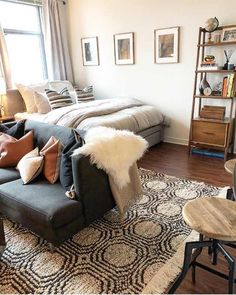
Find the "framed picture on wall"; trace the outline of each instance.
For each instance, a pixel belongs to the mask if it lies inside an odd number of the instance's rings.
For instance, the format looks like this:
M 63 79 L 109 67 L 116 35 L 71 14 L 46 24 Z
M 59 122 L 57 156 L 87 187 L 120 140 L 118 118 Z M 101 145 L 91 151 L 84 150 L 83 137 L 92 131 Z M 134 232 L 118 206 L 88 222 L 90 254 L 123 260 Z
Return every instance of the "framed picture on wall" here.
M 84 66 L 98 66 L 99 64 L 99 60 L 98 41 L 98 37 L 90 37 L 86 38 L 81 38 L 82 53 L 83 63 Z
M 234 27 L 228 27 L 223 29 L 222 36 L 222 42 L 235 42 L 236 40 L 236 26 L 232 26 Z
M 170 27 L 172 28 L 156 29 L 154 32 L 154 51 L 155 63 L 178 63 L 179 61 L 179 32 L 180 28 L 178 27 Z
M 115 64 L 118 65 L 125 65 L 134 64 L 134 34 L 132 31 L 131 33 L 127 33 L 115 34 L 114 37 L 114 46 Z

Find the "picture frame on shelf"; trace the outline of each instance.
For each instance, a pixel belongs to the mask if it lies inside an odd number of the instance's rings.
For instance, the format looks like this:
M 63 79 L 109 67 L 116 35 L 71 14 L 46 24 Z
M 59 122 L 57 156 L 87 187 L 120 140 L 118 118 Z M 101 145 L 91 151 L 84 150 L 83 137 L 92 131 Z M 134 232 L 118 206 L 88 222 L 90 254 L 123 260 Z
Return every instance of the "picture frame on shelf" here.
M 124 33 L 114 34 L 114 50 L 115 64 L 118 65 L 131 65 L 135 63 L 134 52 L 134 33 L 132 32 L 128 32 L 130 33 Z
M 178 63 L 179 61 L 179 42 L 180 28 L 178 25 L 177 27 L 163 28 L 154 30 L 154 62 L 158 64 L 169 63 Z
M 221 42 L 226 42 L 224 43 L 231 42 L 236 42 L 236 26 L 231 26 L 233 27 L 227 27 L 223 29 L 222 33 L 222 37 Z
M 97 66 L 100 64 L 99 59 L 98 39 L 98 37 L 87 37 L 85 38 L 81 38 L 82 57 L 84 66 Z

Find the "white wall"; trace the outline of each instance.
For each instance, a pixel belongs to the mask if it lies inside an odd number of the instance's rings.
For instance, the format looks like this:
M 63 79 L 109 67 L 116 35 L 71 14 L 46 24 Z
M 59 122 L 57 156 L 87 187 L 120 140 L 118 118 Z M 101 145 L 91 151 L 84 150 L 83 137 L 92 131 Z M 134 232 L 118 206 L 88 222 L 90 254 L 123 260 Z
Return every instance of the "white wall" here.
M 68 7 L 70 35 L 70 44 L 75 80 L 79 85 L 94 85 L 96 98 L 127 97 L 134 97 L 154 105 L 164 114 L 171 119 L 171 127 L 165 130 L 165 141 L 186 144 L 188 139 L 193 88 L 196 53 L 196 48 L 199 26 L 203 25 L 207 18 L 217 16 L 221 25 L 236 24 L 236 0 L 230 0 L 140 0 L 68 0 Z M 180 64 L 154 64 L 154 29 L 180 25 Z M 113 33 L 135 32 L 135 65 L 118 66 L 114 64 Z M 98 36 L 99 42 L 100 66 L 83 67 L 82 60 L 80 37 Z

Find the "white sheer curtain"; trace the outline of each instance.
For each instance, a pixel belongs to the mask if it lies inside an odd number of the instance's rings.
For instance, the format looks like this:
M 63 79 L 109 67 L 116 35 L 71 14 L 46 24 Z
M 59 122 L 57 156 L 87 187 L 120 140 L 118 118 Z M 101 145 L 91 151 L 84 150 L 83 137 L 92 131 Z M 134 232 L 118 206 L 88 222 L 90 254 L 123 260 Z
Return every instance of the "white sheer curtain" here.
M 2 28 L 0 24 L 0 77 L 4 79 L 6 86 L 7 89 L 9 89 L 13 88 L 13 83 L 11 73 L 10 63 L 9 61 L 6 43 L 4 33 Z
M 43 0 L 42 3 L 43 18 L 43 22 L 45 41 L 45 45 L 47 65 L 48 69 L 49 79 L 58 80 L 68 80 L 74 82 L 72 69 L 70 56 L 68 47 L 68 43 L 66 31 L 66 25 L 67 25 L 65 17 L 65 7 L 60 6 L 64 5 L 57 0 Z

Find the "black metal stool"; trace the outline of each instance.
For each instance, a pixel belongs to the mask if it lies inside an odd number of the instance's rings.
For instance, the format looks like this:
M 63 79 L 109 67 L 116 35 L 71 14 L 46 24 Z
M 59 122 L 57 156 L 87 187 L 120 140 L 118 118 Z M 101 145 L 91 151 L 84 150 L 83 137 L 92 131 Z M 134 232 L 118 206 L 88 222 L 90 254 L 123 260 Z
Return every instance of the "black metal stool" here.
M 232 159 L 225 162 L 224 167 L 227 172 L 232 175 L 232 186 L 227 191 L 226 199 L 236 201 L 236 196 L 235 192 L 236 184 L 236 168 L 235 170 L 236 159 Z
M 234 285 L 236 281 L 234 278 L 235 274 L 235 259 L 225 250 L 224 245 L 236 241 L 236 203 L 231 201 L 214 197 L 210 198 L 201 198 L 188 202 L 183 209 L 183 215 L 184 219 L 189 226 L 200 233 L 199 241 L 187 242 L 185 247 L 184 260 L 182 271 L 179 275 L 174 283 L 169 290 L 168 294 L 173 294 L 181 283 L 190 267 L 192 267 L 192 278 L 194 284 L 195 280 L 196 267 L 199 267 L 220 277 L 228 280 L 228 294 L 234 294 Z M 229 275 L 223 274 L 211 268 L 196 261 L 197 258 L 205 247 L 212 249 L 212 264 L 217 265 L 217 257 L 218 253 L 222 254 L 228 263 L 229 269 Z M 204 237 L 208 237 L 208 240 L 204 240 Z

